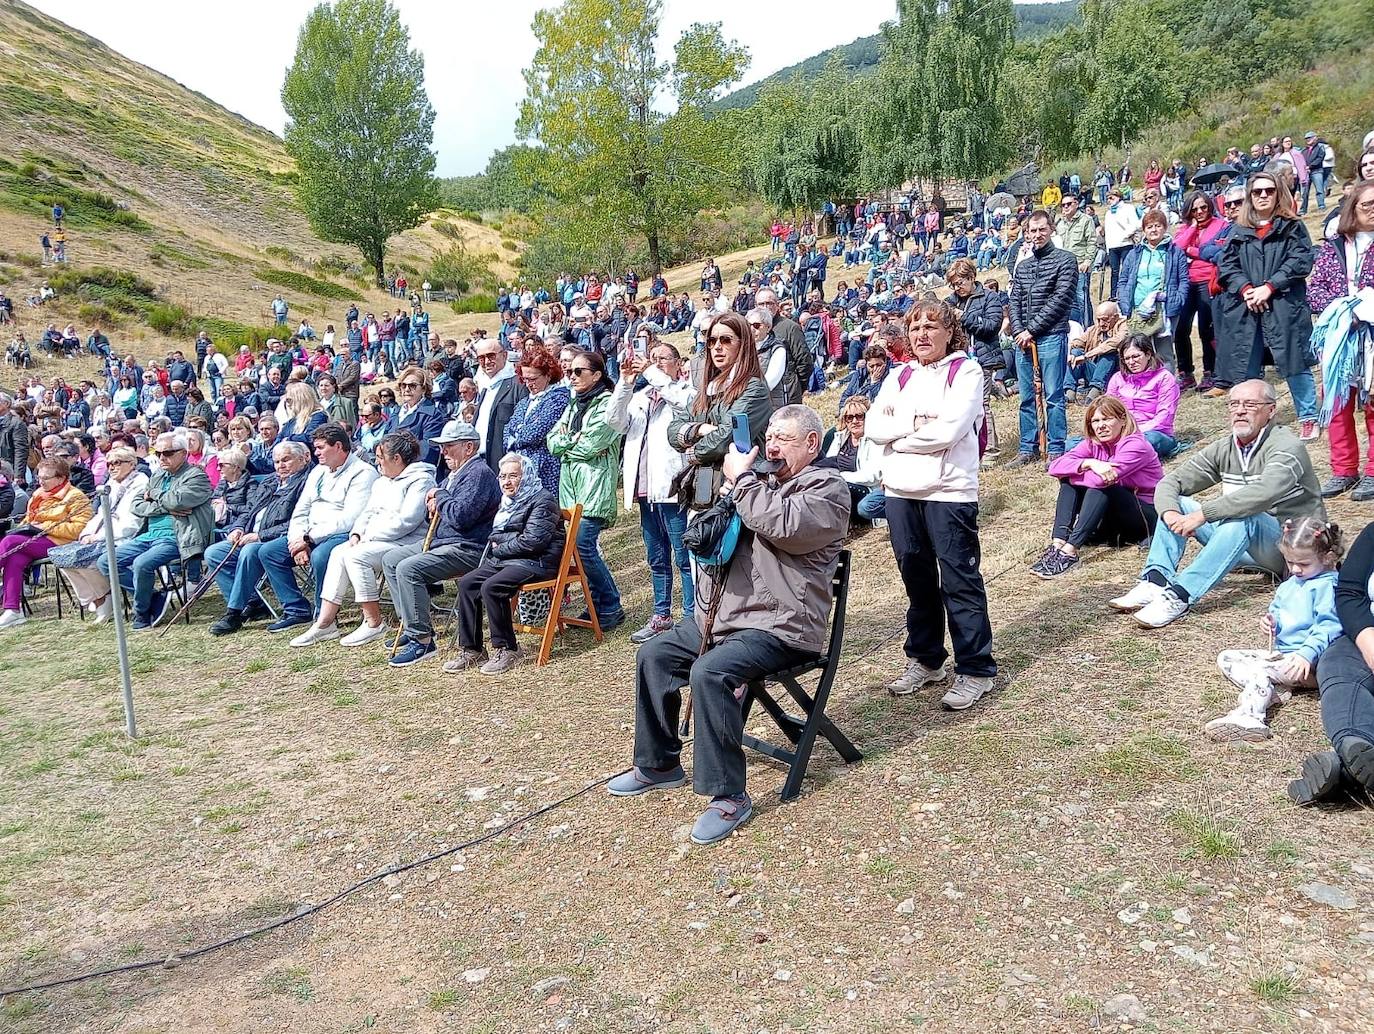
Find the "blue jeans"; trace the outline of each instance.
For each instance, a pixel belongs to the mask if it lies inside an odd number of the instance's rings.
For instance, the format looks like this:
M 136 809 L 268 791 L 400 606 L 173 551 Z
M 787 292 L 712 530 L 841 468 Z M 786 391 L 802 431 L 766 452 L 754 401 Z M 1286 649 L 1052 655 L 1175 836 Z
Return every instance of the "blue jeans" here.
M 1310 171 L 1309 180 L 1303 185 L 1300 209 L 1300 214 L 1304 214 L 1308 211 L 1310 192 L 1315 189 L 1316 193 L 1318 209 L 1325 212 L 1326 191 L 1325 186 L 1325 170 L 1319 167 Z
M 258 555 L 265 543 L 255 541 L 242 546 L 215 576 L 217 584 L 226 602 L 227 608 L 243 611 L 250 603 L 261 601 L 256 588 L 264 573 L 264 567 Z M 225 540 L 213 544 L 206 550 L 205 561 L 211 571 L 216 569 L 230 551 L 230 544 Z
M 1094 311 L 1091 303 L 1090 286 L 1090 272 L 1079 271 L 1078 289 L 1068 317 L 1072 321 L 1076 321 L 1086 329 L 1094 323 Z
M 1067 418 L 1064 393 L 1067 364 L 1067 334 L 1045 335 L 1036 342 L 1045 399 L 1047 426 L 1047 451 L 1051 456 L 1064 453 L 1067 434 Z M 1020 437 L 1019 450 L 1024 456 L 1038 452 L 1038 421 L 1033 380 L 1035 373 L 1029 349 L 1015 348 L 1017 379 L 1020 395 L 1019 424 Z
M 1086 359 L 1081 368 L 1089 383 L 1090 387 L 1095 387 L 1104 391 L 1112 375 L 1116 372 L 1118 360 L 1118 354 L 1114 352 L 1109 354 Z
M 689 555 L 683 542 L 683 535 L 687 526 L 686 510 L 677 503 L 651 503 L 644 499 L 638 501 L 642 534 L 646 549 L 653 587 L 655 616 L 671 617 L 673 566 L 677 567 L 681 577 L 684 620 L 694 615 L 694 588 Z
M 611 574 L 599 550 L 599 537 L 607 522 L 604 518 L 591 517 L 583 515 L 578 528 L 577 545 L 579 555 L 599 621 L 606 624 L 622 616 L 623 610 L 618 590 Z
M 885 518 L 886 508 L 886 502 L 885 495 L 881 487 L 876 487 L 869 490 L 857 503 L 855 507 L 855 512 L 858 517 L 869 522 Z
M 1316 420 L 1318 416 L 1315 381 L 1310 369 L 1286 378 L 1293 400 L 1295 410 L 1300 421 Z M 1254 339 L 1247 369 L 1247 379 L 1263 379 L 1263 367 L 1264 345 L 1262 328 L 1257 322 Z
M 1144 436 L 1154 449 L 1161 460 L 1169 458 L 1177 450 L 1177 442 L 1175 438 L 1165 433 L 1153 430 L 1143 432 Z
M 1282 530 L 1276 518 L 1265 511 L 1249 517 L 1203 523 L 1194 534 L 1202 548 L 1185 571 L 1178 573 L 1178 566 L 1189 541 L 1168 528 L 1161 515 L 1155 527 L 1150 552 L 1141 576 L 1153 571 L 1186 591 L 1194 605 L 1228 573 L 1238 566 L 1260 566 L 1282 577 L 1287 567 L 1278 546 Z M 1197 511 L 1202 507 L 1190 497 L 1184 496 L 1179 499 L 1179 510 L 1186 515 Z
M 120 544 L 115 552 L 119 583 L 127 591 L 132 592 L 135 617 L 136 622 L 145 623 L 152 621 L 155 578 L 158 569 L 180 559 L 177 543 L 174 538 L 141 541 L 136 539 Z M 108 579 L 110 575 L 107 554 L 101 553 L 97 560 L 97 567 Z
M 296 566 L 288 550 L 288 539 L 285 535 L 264 544 L 257 550 L 256 557 L 267 575 L 273 591 L 282 606 L 283 616 L 308 619 L 319 610 L 321 589 L 329 556 L 335 547 L 347 540 L 347 533 L 339 533 L 318 542 L 310 554 L 309 563 L 313 571 L 315 584 L 314 610 L 301 592 L 295 576 Z

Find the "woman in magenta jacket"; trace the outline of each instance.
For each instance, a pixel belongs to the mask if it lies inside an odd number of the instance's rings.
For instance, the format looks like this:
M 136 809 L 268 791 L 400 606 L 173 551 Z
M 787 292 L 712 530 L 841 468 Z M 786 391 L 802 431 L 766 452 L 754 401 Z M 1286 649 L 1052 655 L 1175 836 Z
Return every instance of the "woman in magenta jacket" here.
M 1178 449 L 1174 434 L 1174 421 L 1180 397 L 1180 385 L 1155 352 L 1151 336 L 1135 334 L 1128 337 L 1120 349 L 1122 367 L 1108 382 L 1107 395 L 1119 398 L 1133 418 L 1139 431 L 1151 445 L 1161 460 L 1166 459 Z
M 1153 503 L 1155 487 L 1163 476 L 1161 462 L 1120 399 L 1105 394 L 1089 404 L 1084 421 L 1086 438 L 1049 465 L 1049 474 L 1060 480 L 1052 542 L 1030 571 L 1045 580 L 1065 574 L 1078 563 L 1078 551 L 1084 544 L 1141 542 L 1152 533 L 1157 518 Z

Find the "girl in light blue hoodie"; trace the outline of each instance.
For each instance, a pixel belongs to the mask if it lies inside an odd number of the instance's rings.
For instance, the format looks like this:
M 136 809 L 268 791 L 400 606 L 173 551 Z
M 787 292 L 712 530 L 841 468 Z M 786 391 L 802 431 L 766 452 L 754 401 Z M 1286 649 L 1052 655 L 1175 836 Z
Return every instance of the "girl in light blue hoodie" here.
M 1281 584 L 1260 624 L 1269 637 L 1269 650 L 1237 649 L 1222 651 L 1217 660 L 1222 673 L 1241 690 L 1236 707 L 1228 714 L 1209 721 L 1204 728 L 1210 739 L 1225 742 L 1238 740 L 1261 741 L 1272 735 L 1266 719 L 1269 707 L 1289 701 L 1293 688 L 1315 688 L 1317 659 L 1342 632 L 1334 597 L 1342 551 L 1340 528 L 1315 516 L 1285 521 L 1280 546 L 1291 576 Z

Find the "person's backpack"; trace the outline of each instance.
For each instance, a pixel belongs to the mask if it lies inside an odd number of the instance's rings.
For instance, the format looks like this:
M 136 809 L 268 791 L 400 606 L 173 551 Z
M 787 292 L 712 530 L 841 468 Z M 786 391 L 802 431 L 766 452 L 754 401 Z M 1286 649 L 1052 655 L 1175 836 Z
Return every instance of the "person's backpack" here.
M 986 419 L 981 415 L 976 422 L 979 459 L 983 458 L 987 450 L 988 434 Z M 959 369 L 966 360 L 963 356 L 953 360 L 949 365 L 946 381 L 946 389 L 952 386 Z M 911 376 L 912 368 L 908 365 L 903 367 L 898 374 L 898 384 L 899 390 L 904 389 Z

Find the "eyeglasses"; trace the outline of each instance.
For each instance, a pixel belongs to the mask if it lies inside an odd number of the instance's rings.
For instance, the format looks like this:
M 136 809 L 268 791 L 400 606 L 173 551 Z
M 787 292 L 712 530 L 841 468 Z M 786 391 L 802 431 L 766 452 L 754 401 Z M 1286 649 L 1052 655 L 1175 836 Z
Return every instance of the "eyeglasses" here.
M 1266 197 L 1276 194 L 1276 187 L 1257 187 L 1252 187 L 1250 193 L 1254 196 Z
M 1266 406 L 1274 406 L 1276 403 L 1269 401 L 1241 400 L 1228 400 L 1227 405 L 1227 409 L 1233 412 L 1245 411 L 1250 412 L 1256 411 Z
M 172 449 L 170 450 L 156 450 L 155 455 L 160 458 L 171 457 L 187 450 L 181 449 Z
M 1355 207 L 1362 212 L 1374 212 L 1374 199 L 1359 202 Z
M 494 351 L 486 353 L 478 353 L 476 358 L 480 362 L 484 362 L 490 360 L 495 360 L 498 356 L 499 352 Z
M 708 338 L 709 343 L 719 343 L 726 344 L 736 342 L 738 339 L 733 335 L 714 335 Z

